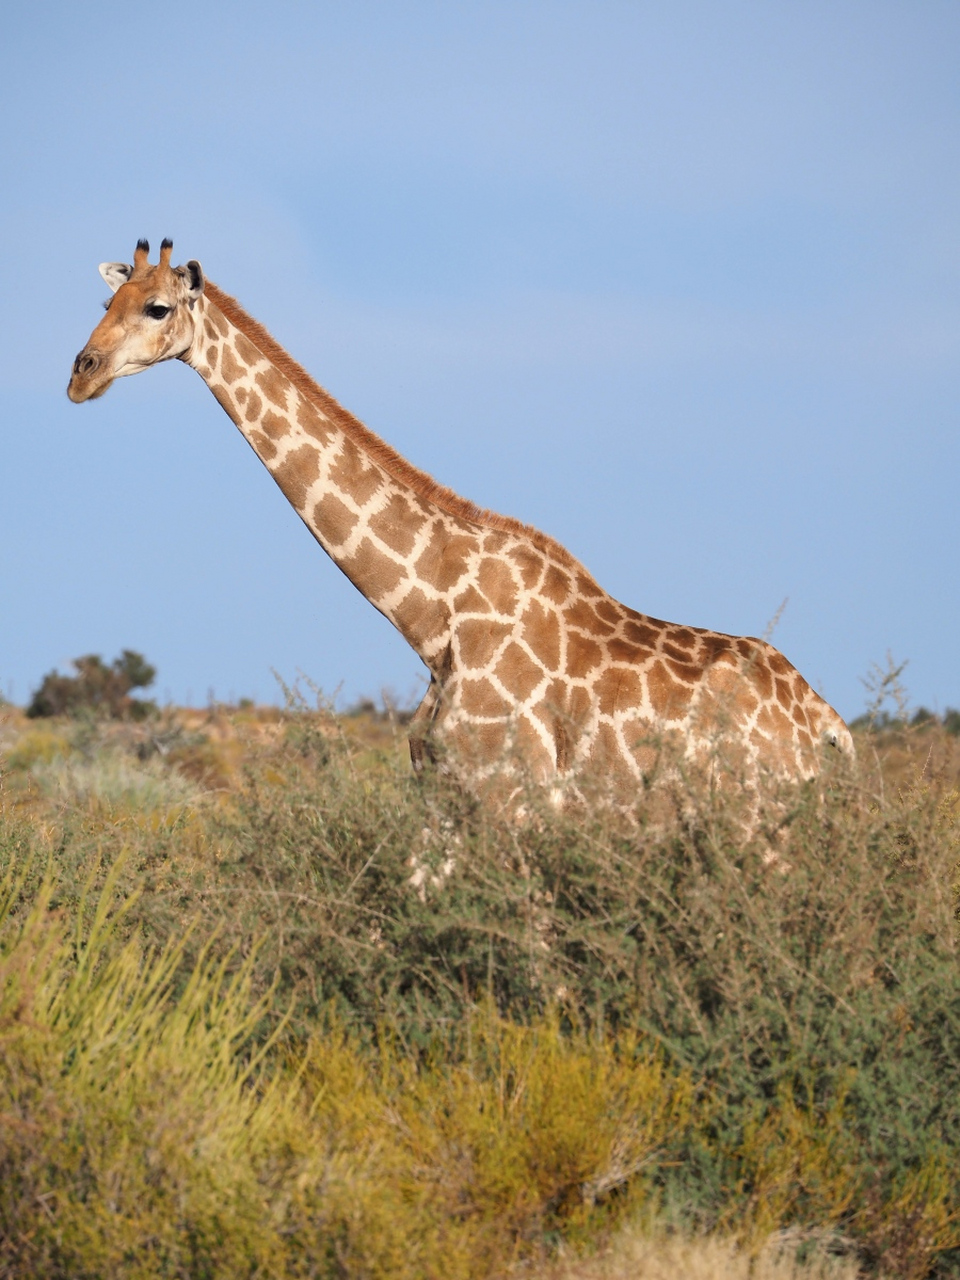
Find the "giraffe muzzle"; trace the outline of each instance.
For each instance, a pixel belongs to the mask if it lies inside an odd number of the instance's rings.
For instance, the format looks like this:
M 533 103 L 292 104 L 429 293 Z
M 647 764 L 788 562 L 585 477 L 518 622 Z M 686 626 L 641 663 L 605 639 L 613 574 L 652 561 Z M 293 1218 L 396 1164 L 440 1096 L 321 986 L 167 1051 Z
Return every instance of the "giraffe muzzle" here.
M 84 350 L 78 354 L 74 363 L 73 370 L 74 376 L 87 377 L 97 370 L 100 364 L 100 356 L 94 352 L 88 350 Z
M 104 359 L 100 353 L 90 348 L 86 348 L 77 355 L 73 365 L 71 378 L 67 390 L 68 398 L 75 403 L 81 403 L 91 399 L 96 399 L 106 391 L 113 379 L 108 375 L 99 386 L 96 374 L 103 374 Z

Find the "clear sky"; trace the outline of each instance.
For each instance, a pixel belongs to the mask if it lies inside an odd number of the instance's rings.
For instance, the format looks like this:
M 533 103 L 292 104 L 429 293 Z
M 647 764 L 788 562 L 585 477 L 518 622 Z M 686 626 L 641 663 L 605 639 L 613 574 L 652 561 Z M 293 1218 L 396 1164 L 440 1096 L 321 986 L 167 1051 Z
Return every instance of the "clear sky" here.
M 846 717 L 863 709 L 862 676 L 889 651 L 902 661 L 913 703 L 960 706 L 960 431 L 960 7 L 952 0 L 524 2 L 114 3 L 12 5 L 0 44 L 0 690 L 22 703 L 46 671 L 82 653 L 139 649 L 159 668 L 158 695 L 175 701 L 277 696 L 272 668 L 291 681 L 300 670 L 344 703 L 387 686 L 403 701 L 422 688 L 420 661 L 326 558 L 197 376 L 177 362 L 116 383 L 104 399 L 77 408 L 63 394 L 72 360 L 101 314 L 100 260 L 130 260 L 137 237 L 174 237 L 174 261 L 195 257 L 339 399 L 415 463 L 477 502 L 536 524 L 568 546 L 618 599 L 655 616 L 736 633 L 761 634 L 787 597 L 773 641 Z

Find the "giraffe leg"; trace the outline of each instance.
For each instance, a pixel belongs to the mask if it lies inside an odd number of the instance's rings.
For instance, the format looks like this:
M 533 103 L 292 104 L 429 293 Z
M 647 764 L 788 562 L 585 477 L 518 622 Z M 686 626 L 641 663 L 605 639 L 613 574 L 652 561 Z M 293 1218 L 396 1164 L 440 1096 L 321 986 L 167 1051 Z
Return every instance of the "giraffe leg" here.
M 444 690 L 452 670 L 452 652 L 449 643 L 432 671 L 430 684 L 424 697 L 411 718 L 408 738 L 411 760 L 415 774 L 419 776 L 427 763 L 435 765 L 438 759 L 431 740 L 432 729 L 441 712 Z
M 414 713 L 409 723 L 409 735 L 408 739 L 411 761 L 415 774 L 419 776 L 427 763 L 434 764 L 436 759 L 430 740 L 430 731 L 439 713 L 441 702 L 442 688 L 436 677 L 431 677 L 431 682 L 424 697 Z

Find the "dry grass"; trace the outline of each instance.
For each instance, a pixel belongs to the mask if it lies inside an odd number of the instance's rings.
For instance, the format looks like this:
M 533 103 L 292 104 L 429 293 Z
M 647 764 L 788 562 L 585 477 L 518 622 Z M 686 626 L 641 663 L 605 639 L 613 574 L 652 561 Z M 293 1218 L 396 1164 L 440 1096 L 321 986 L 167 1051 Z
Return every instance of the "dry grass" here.
M 671 829 L 538 812 L 524 825 L 497 823 L 439 781 L 411 782 L 402 739 L 385 718 L 256 709 L 171 712 L 141 725 L 27 721 L 13 708 L 0 708 L 0 871 L 10 887 L 0 934 L 0 1276 L 233 1276 L 482 1277 L 517 1274 L 554 1280 L 671 1276 L 829 1277 L 954 1275 L 960 1263 L 960 987 L 954 907 L 960 844 L 960 743 L 934 725 L 860 737 L 861 771 L 820 798 L 810 789 L 792 794 L 779 872 L 765 864 L 761 841 L 744 844 L 735 806 L 693 793 Z
M 855 1280 L 862 1274 L 856 1260 L 829 1252 L 821 1247 L 805 1260 L 798 1259 L 795 1241 L 775 1237 L 758 1252 L 751 1253 L 735 1238 L 711 1237 L 687 1237 L 663 1234 L 654 1224 L 647 1231 L 633 1225 L 619 1232 L 609 1246 L 594 1257 L 559 1263 L 536 1274 L 536 1280 Z

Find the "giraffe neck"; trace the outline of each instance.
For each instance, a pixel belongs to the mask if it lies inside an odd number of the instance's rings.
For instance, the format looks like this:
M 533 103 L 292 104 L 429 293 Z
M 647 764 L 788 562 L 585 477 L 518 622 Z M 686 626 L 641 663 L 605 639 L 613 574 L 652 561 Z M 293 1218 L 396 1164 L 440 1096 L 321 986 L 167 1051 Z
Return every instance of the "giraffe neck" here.
M 317 541 L 368 600 L 393 623 L 435 675 L 448 654 L 453 606 L 452 588 L 463 576 L 468 562 L 481 547 L 486 530 L 468 517 L 477 509 L 458 499 L 462 512 L 450 512 L 431 499 L 430 490 L 447 493 L 403 461 L 311 381 L 276 345 L 266 332 L 212 285 L 208 295 L 199 300 L 194 343 L 183 359 L 197 371 L 269 471 Z

